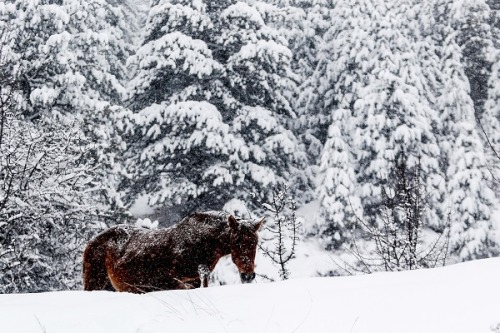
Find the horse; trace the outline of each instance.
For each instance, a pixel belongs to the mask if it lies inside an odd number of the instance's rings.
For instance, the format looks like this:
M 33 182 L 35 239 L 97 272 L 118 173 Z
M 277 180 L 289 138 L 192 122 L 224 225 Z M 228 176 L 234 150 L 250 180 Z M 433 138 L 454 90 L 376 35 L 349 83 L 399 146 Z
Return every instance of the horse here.
M 264 218 L 257 220 L 242 220 L 223 212 L 197 212 L 183 218 L 179 223 L 166 229 L 152 230 L 123 225 L 118 225 L 105 230 L 90 241 L 85 248 L 83 258 L 83 278 L 84 290 L 104 290 L 142 293 L 160 290 L 189 289 L 208 286 L 209 276 L 222 256 L 230 255 L 239 272 L 242 283 L 250 283 L 255 279 L 254 263 L 258 241 L 258 231 L 264 223 Z

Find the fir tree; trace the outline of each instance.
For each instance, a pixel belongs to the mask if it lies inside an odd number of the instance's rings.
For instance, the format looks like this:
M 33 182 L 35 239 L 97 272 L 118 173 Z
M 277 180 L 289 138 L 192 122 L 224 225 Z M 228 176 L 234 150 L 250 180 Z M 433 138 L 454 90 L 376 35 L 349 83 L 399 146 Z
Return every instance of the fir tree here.
M 319 182 L 318 193 L 321 206 L 321 213 L 325 220 L 324 223 L 320 223 L 318 232 L 326 239 L 326 248 L 331 249 L 339 247 L 351 238 L 351 233 L 356 226 L 358 220 L 363 216 L 359 198 L 356 194 L 356 187 L 357 183 L 353 166 L 353 159 L 351 150 L 346 141 L 350 138 L 345 131 L 346 125 L 350 111 L 349 109 L 336 109 L 333 115 L 328 138 L 324 146 L 320 160 L 319 171 Z
M 478 129 L 482 135 L 487 155 L 489 169 L 492 174 L 496 189 L 500 184 L 500 169 L 498 161 L 500 160 L 500 115 L 499 111 L 500 107 L 500 52 L 497 52 L 496 61 L 492 67 L 491 76 L 488 83 L 488 98 L 485 104 L 484 113 L 481 120 L 478 121 L 479 129 Z
M 470 89 L 464 68 L 461 62 L 461 51 L 455 41 L 456 34 L 448 27 L 448 35 L 443 44 L 443 59 L 441 65 L 444 85 L 442 93 L 438 100 L 443 128 L 443 134 L 441 147 L 446 157 L 447 190 L 449 198 L 445 203 L 450 225 L 450 249 L 451 253 L 459 256 L 462 260 L 473 259 L 490 256 L 495 247 L 491 232 L 493 228 L 491 220 L 491 212 L 496 201 L 494 192 L 491 188 L 491 176 L 486 165 L 486 157 L 483 145 L 475 126 L 474 105 L 470 95 Z
M 329 137 L 323 147 L 322 161 L 331 160 L 331 166 L 340 166 L 337 159 L 332 157 L 339 153 L 331 150 L 332 142 L 349 149 L 349 153 L 344 153 L 344 160 L 349 157 L 353 162 L 345 163 L 340 170 L 346 175 L 353 174 L 352 167 L 356 167 L 355 180 L 350 181 L 350 190 L 342 195 L 337 194 L 328 198 L 334 202 L 325 203 L 324 213 L 336 206 L 343 216 L 352 216 L 335 228 L 341 231 L 348 222 L 355 226 L 356 218 L 352 206 L 343 204 L 349 196 L 355 202 L 360 202 L 364 210 L 363 214 L 372 226 L 377 224 L 381 201 L 382 191 L 402 154 L 406 156 L 405 162 L 410 171 L 419 160 L 423 171 L 420 175 L 427 193 L 434 193 L 428 200 L 438 203 L 442 197 L 444 182 L 439 166 L 439 150 L 432 128 L 437 121 L 437 115 L 431 107 L 426 76 L 412 43 L 412 33 L 416 28 L 411 26 L 411 12 L 408 7 L 391 6 L 366 1 L 356 2 L 354 6 L 349 0 L 336 3 L 332 14 L 336 19 L 333 26 L 325 35 L 326 42 L 322 57 L 314 76 L 321 97 L 311 104 L 311 108 L 329 119 L 327 111 L 331 112 L 331 129 L 342 128 L 329 133 L 345 133 L 333 140 Z M 442 214 L 438 206 L 430 204 L 433 209 L 426 211 L 425 222 L 436 223 Z M 333 192 L 326 188 L 329 182 L 320 182 L 320 193 Z M 323 141 L 324 134 L 315 132 L 319 142 Z M 348 180 L 352 177 L 341 177 Z M 341 180 L 333 179 L 335 183 Z
M 129 157 L 130 180 L 122 185 L 129 190 L 128 202 L 132 202 L 139 194 L 148 195 L 151 205 L 166 206 L 171 213 L 170 219 L 175 219 L 175 212 L 181 215 L 195 209 L 220 209 L 233 197 L 250 198 L 249 193 L 255 192 L 271 196 L 271 185 L 283 180 L 293 180 L 304 160 L 299 143 L 289 126 L 295 115 L 290 104 L 290 91 L 294 91 L 293 73 L 290 67 L 292 54 L 278 33 L 266 25 L 259 12 L 252 6 L 239 2 L 222 1 L 210 2 L 158 1 L 151 7 L 143 45 L 130 60 L 130 64 L 136 67 L 136 74 L 132 82 L 131 105 L 135 112 L 133 119 L 135 126 Z
M 481 119 L 487 94 L 488 81 L 491 71 L 492 60 L 490 56 L 493 52 L 492 34 L 491 27 L 489 23 L 491 13 L 490 8 L 485 0 L 476 0 L 472 1 L 448 1 L 443 7 L 447 12 L 441 13 L 448 21 L 451 26 L 457 33 L 457 42 L 461 49 L 463 57 L 462 61 L 465 66 L 465 72 L 470 83 L 470 95 L 474 103 L 475 113 L 476 117 Z

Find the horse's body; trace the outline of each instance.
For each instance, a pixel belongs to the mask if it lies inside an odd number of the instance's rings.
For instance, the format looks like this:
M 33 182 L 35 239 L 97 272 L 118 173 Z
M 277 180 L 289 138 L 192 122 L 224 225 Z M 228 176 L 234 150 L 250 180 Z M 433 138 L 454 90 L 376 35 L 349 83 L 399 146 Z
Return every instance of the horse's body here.
M 239 222 L 230 214 L 215 212 L 191 214 L 172 227 L 161 230 L 154 230 L 141 229 L 128 226 L 115 226 L 103 232 L 90 241 L 85 250 L 83 262 L 84 290 L 113 290 L 139 293 L 160 290 L 197 288 L 208 284 L 208 275 L 221 257 L 230 254 L 240 273 L 242 282 L 250 282 L 254 276 L 254 263 L 257 240 L 257 232 L 263 220 L 257 223 Z

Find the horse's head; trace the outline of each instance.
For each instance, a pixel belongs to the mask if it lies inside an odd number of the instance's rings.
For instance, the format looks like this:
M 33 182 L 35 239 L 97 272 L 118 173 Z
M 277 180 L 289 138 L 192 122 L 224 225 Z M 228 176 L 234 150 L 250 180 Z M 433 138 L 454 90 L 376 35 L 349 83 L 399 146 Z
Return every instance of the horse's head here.
M 239 270 L 240 276 L 242 283 L 249 283 L 253 281 L 255 277 L 255 273 L 254 270 L 255 266 L 254 262 L 258 240 L 258 231 L 264 222 L 264 217 L 256 222 L 250 221 L 238 221 L 231 215 L 228 219 L 228 224 L 230 228 L 230 238 L 231 256 L 232 260 Z

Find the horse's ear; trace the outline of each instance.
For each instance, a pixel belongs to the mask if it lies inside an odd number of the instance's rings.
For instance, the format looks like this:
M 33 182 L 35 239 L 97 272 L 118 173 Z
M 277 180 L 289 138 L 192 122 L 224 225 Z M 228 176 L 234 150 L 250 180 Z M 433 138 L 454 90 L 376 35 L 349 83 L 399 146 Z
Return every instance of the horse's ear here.
M 255 230 L 256 232 L 259 231 L 262 226 L 265 222 L 265 218 L 263 216 L 260 220 L 259 219 L 255 225 Z
M 228 219 L 228 225 L 229 225 L 231 229 L 237 229 L 238 225 L 238 223 L 233 215 L 230 215 Z

